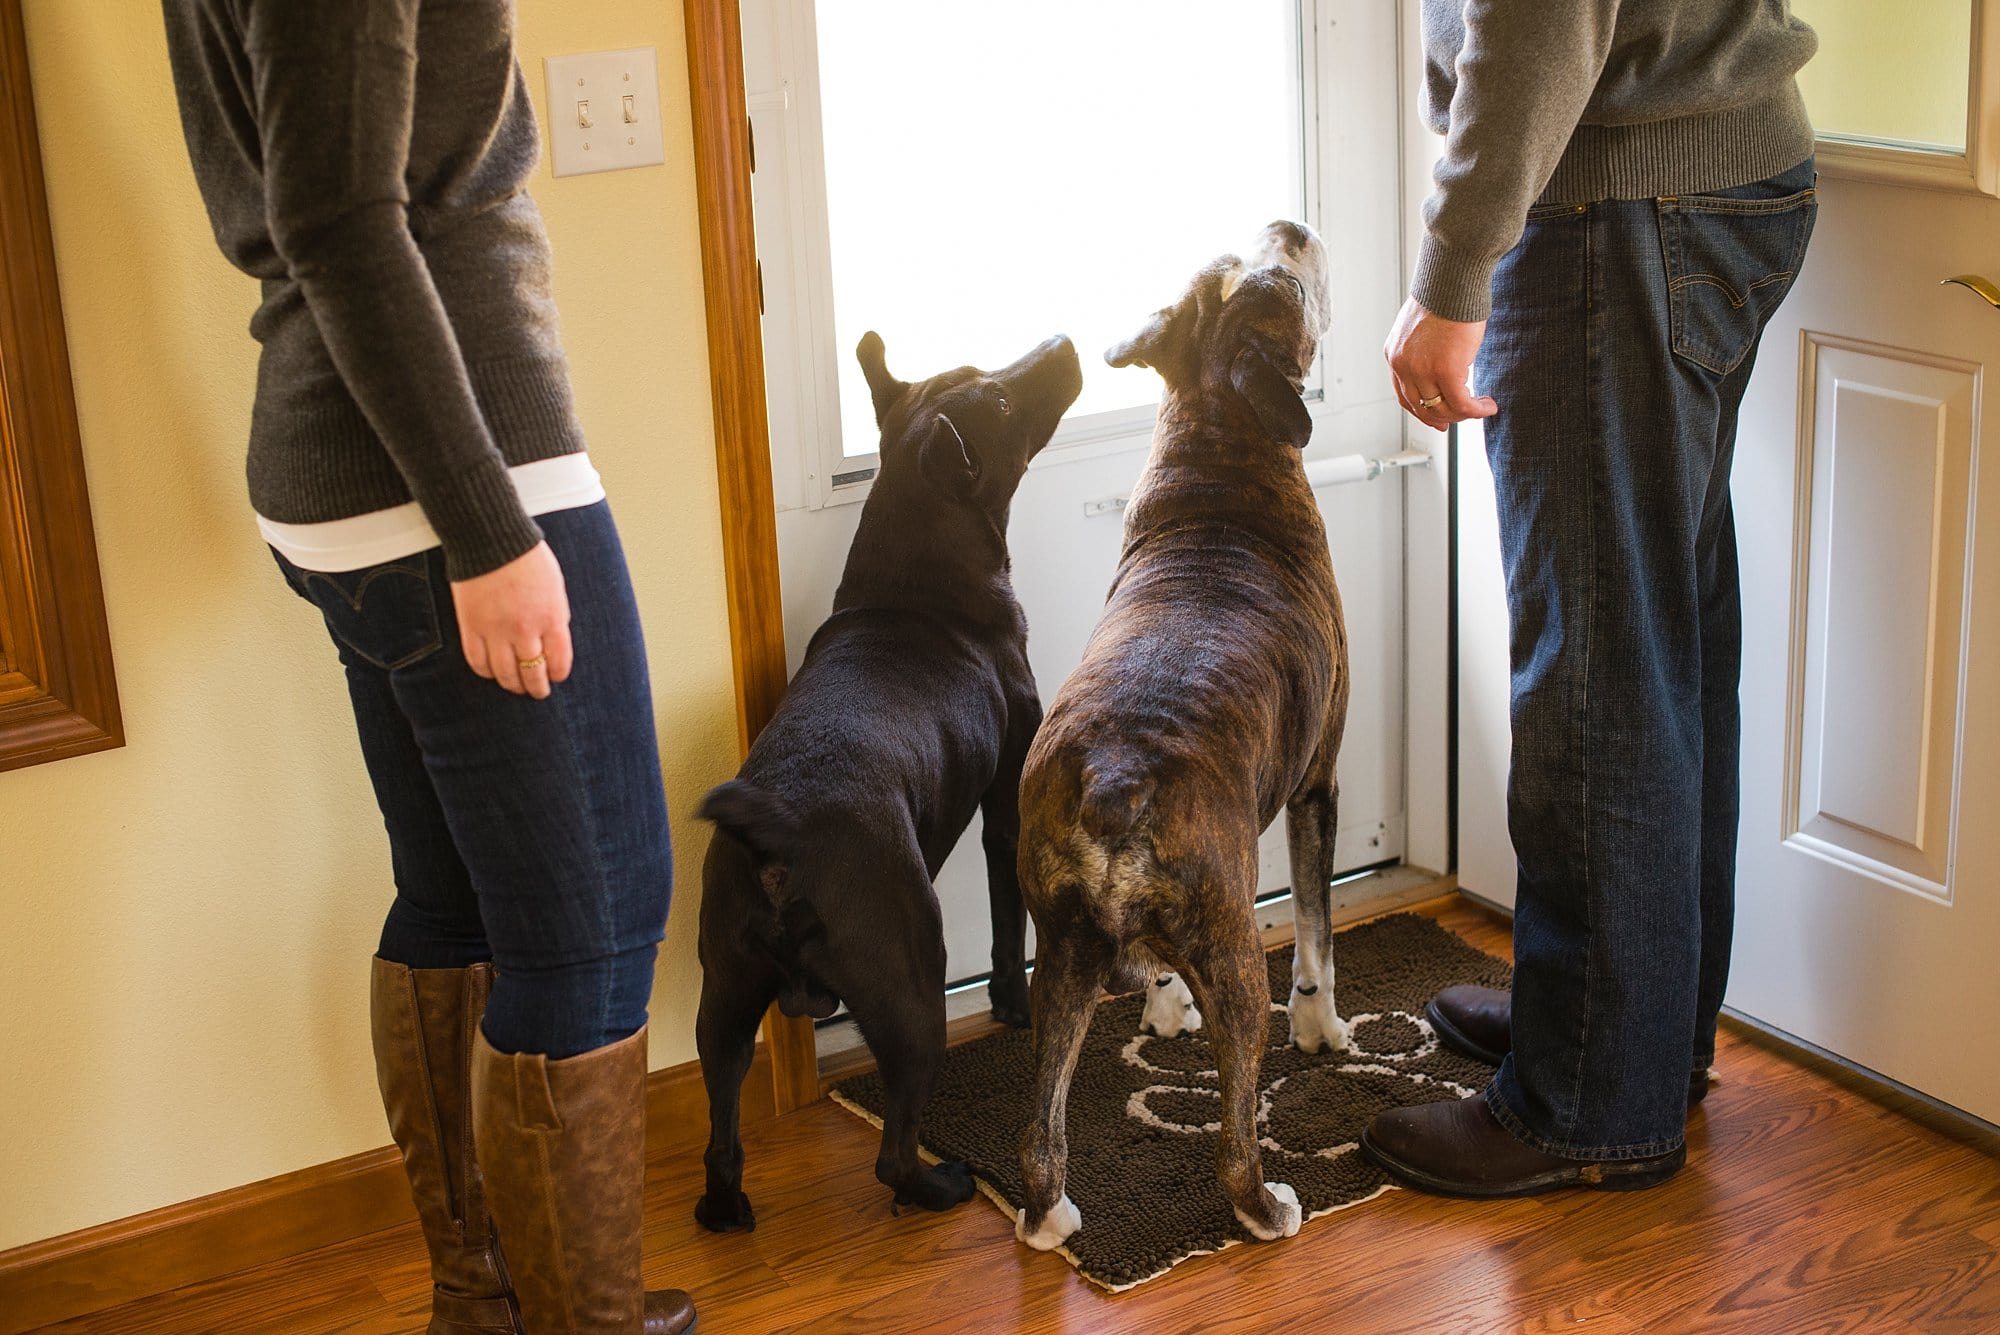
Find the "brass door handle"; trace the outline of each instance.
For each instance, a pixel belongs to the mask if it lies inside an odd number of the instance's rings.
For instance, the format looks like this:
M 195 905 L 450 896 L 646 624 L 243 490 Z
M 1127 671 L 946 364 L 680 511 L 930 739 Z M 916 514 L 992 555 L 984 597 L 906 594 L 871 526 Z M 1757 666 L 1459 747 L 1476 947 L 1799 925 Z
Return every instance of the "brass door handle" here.
M 1968 288 L 1992 306 L 2000 309 L 2000 287 L 1980 275 L 1966 274 L 1940 280 L 1940 285 L 1955 284 Z

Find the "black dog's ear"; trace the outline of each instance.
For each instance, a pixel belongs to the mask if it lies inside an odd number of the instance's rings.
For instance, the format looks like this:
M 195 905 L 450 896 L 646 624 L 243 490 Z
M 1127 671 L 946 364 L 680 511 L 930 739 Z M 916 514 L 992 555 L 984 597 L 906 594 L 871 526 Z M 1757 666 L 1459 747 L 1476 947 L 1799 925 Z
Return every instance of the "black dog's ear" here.
M 891 408 L 908 388 L 907 383 L 896 378 L 886 368 L 884 342 L 873 330 L 866 332 L 857 346 L 856 354 L 869 387 L 878 429 L 882 426 Z
M 925 477 L 935 486 L 953 495 L 967 495 L 977 486 L 983 471 L 977 455 L 967 444 L 951 419 L 941 412 L 935 419 L 930 433 L 920 448 L 919 465 Z
M 1183 361 L 1185 353 L 1185 331 L 1190 323 L 1189 314 L 1194 304 L 1191 296 L 1155 313 L 1141 330 L 1131 337 L 1115 345 L 1105 353 L 1105 361 L 1111 367 L 1120 368 L 1136 365 L 1152 367 L 1164 375 Z
M 1268 350 L 1251 343 L 1239 351 L 1231 366 L 1231 386 L 1253 409 L 1262 428 L 1273 438 L 1298 449 L 1303 449 L 1311 438 L 1312 420 L 1303 400 L 1300 385 L 1281 370 Z

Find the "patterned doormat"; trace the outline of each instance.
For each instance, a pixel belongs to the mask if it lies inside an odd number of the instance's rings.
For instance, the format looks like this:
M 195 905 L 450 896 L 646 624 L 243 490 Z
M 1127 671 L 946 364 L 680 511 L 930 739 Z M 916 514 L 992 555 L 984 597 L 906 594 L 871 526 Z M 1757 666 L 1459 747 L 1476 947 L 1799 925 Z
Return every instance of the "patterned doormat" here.
M 1336 1000 L 1358 1050 L 1309 1056 L 1292 1048 L 1282 1003 L 1290 991 L 1291 948 L 1267 956 L 1274 1011 L 1261 1076 L 1260 1124 L 1266 1177 L 1295 1187 L 1308 1220 L 1374 1198 L 1391 1183 L 1357 1151 L 1360 1131 L 1376 1113 L 1391 1107 L 1467 1096 L 1484 1088 L 1492 1068 L 1441 1049 L 1422 1013 L 1435 992 L 1457 982 L 1507 986 L 1511 970 L 1427 918 L 1405 912 L 1363 924 L 1335 936 Z M 1114 1293 L 1157 1277 L 1182 1260 L 1249 1240 L 1216 1182 L 1214 1165 L 1220 1101 L 1213 1057 L 1204 1032 L 1165 1040 L 1139 1034 L 1140 994 L 1103 1001 L 1089 1031 L 1069 1099 L 1068 1191 L 1085 1221 L 1062 1252 L 1086 1278 Z M 949 1050 L 924 1120 L 926 1157 L 969 1162 L 981 1190 L 1012 1219 L 1023 1198 L 1016 1150 L 1029 1116 L 1033 1075 L 1029 1033 L 1011 1029 Z M 886 1100 L 876 1074 L 847 1079 L 833 1091 L 835 1100 L 878 1126 Z

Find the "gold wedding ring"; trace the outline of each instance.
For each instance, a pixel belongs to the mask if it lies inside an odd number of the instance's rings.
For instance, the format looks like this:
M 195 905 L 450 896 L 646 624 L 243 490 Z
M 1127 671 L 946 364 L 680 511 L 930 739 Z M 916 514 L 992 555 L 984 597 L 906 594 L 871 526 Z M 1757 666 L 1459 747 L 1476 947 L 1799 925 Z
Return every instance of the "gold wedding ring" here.
M 1443 402 L 1444 396 L 1440 394 L 1427 398 L 1422 398 L 1418 400 L 1419 407 L 1427 410 L 1435 408 Z
M 517 665 L 520 671 L 525 672 L 545 666 L 547 660 L 545 654 L 540 654 L 528 660 L 517 660 Z

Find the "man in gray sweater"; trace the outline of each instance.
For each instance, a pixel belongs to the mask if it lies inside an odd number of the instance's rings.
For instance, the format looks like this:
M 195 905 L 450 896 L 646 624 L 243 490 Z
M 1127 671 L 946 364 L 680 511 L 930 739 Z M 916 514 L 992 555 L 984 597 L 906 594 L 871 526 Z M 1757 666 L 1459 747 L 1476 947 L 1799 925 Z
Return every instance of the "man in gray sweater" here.
M 1513 755 L 1508 818 L 1519 864 L 1513 992 L 1450 988 L 1427 1007 L 1443 1041 L 1500 1068 L 1482 1096 L 1384 1113 L 1363 1134 L 1369 1157 L 1408 1184 L 1456 1196 L 1515 1196 L 1571 1186 L 1623 1189 L 1663 1182 L 1685 1162 L 1684 1118 L 1705 1092 L 1730 952 L 1737 822 L 1739 618 L 1729 472 L 1738 412 L 1760 335 L 1800 269 L 1814 219 L 1813 133 L 1794 79 L 1817 40 L 1778 0 L 1424 0 L 1427 118 L 1446 138 L 1411 294 L 1385 349 L 1405 409 L 1434 429 L 1481 418 L 1496 485 L 1511 625 Z

